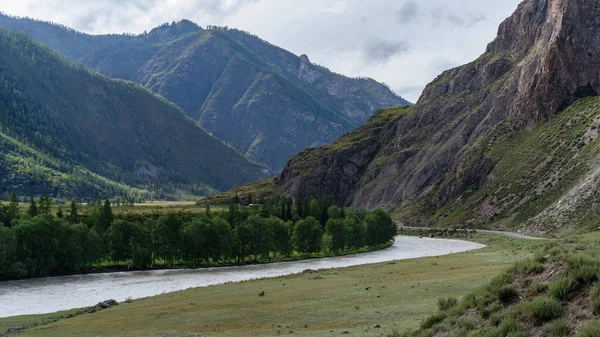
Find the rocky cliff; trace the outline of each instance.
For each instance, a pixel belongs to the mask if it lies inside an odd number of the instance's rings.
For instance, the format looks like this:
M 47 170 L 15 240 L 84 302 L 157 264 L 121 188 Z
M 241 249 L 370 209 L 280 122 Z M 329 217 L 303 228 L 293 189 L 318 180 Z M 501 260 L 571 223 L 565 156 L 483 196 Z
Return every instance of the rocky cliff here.
M 399 208 L 401 217 L 447 222 L 487 222 L 503 217 L 522 215 L 523 221 L 543 211 L 586 176 L 593 168 L 593 154 L 596 104 L 595 100 L 584 100 L 574 105 L 576 101 L 588 96 L 595 96 L 600 89 L 600 3 L 594 0 L 526 0 L 499 28 L 498 35 L 483 55 L 473 62 L 445 72 L 427 86 L 417 104 L 388 125 L 375 150 L 366 156 L 368 163 L 359 163 L 360 170 L 347 170 L 354 160 L 351 154 L 335 156 L 325 147 L 305 151 L 293 157 L 277 180 L 277 188 L 292 196 L 328 193 L 344 204 L 354 206 Z M 578 170 L 570 170 L 567 162 L 582 151 L 591 153 L 572 163 Z M 307 164 L 317 157 L 324 157 L 322 163 L 326 168 L 310 168 Z M 553 137 L 545 143 L 530 138 L 534 134 Z M 513 174 L 519 163 L 524 171 Z M 559 116 L 562 124 L 552 124 Z M 561 181 L 561 173 L 570 177 Z M 537 166 L 527 166 L 535 162 Z

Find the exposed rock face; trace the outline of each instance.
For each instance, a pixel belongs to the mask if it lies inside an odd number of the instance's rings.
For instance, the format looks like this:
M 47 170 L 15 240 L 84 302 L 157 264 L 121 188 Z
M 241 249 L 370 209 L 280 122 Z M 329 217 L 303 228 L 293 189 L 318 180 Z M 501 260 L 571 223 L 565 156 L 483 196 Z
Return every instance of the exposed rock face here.
M 344 177 L 349 165 L 356 161 L 352 153 L 343 153 L 322 159 L 328 167 L 310 171 L 300 178 L 291 178 L 298 169 L 311 158 L 330 153 L 324 148 L 308 150 L 292 158 L 278 181 L 280 189 L 293 196 L 328 193 L 347 205 L 368 207 L 395 206 L 430 194 L 439 207 L 469 188 L 486 182 L 499 159 L 482 150 L 497 141 L 492 132 L 501 125 L 507 130 L 502 137 L 524 129 L 532 129 L 546 122 L 562 109 L 581 97 L 592 95 L 600 91 L 600 3 L 595 0 L 526 0 L 518 8 L 515 13 L 500 26 L 498 37 L 489 45 L 485 54 L 472 63 L 445 72 L 427 86 L 419 101 L 408 113 L 401 116 L 385 129 L 393 130 L 394 136 L 380 138 L 374 154 L 370 151 L 361 160 L 369 160 L 368 164 L 361 162 L 349 182 L 334 177 Z

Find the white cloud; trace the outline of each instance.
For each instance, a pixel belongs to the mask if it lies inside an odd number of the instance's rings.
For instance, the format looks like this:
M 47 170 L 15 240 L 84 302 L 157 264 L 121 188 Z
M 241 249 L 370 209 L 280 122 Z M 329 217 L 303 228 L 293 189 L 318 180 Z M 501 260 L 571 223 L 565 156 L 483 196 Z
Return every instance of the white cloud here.
M 0 9 L 8 14 L 33 17 L 60 23 L 88 33 L 140 33 L 166 22 L 189 19 L 201 25 L 225 25 L 248 31 L 297 54 L 307 54 L 312 61 L 349 76 L 368 76 L 387 83 L 405 98 L 416 101 L 423 87 L 444 69 L 471 61 L 481 54 L 495 36 L 499 23 L 515 9 L 520 0 L 493 1 L 489 0 L 317 0 L 77 0 L 0 0 Z

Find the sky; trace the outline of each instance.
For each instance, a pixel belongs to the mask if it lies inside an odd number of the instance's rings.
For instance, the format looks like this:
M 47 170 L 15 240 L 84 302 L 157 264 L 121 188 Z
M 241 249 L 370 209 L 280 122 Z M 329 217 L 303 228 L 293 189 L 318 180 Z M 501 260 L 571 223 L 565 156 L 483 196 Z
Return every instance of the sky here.
M 388 84 L 396 93 L 415 103 L 424 87 L 443 71 L 471 61 L 483 53 L 487 45 L 496 35 L 498 25 L 515 10 L 520 0 L 270 0 L 20 0 L 0 0 L 0 11 L 11 15 L 24 16 L 60 23 L 80 31 L 94 34 L 117 33 L 141 33 L 163 23 L 188 19 L 202 26 L 212 25 L 227 26 L 247 31 L 298 55 L 307 54 L 312 62 L 325 66 L 334 71 L 351 77 L 366 76 Z

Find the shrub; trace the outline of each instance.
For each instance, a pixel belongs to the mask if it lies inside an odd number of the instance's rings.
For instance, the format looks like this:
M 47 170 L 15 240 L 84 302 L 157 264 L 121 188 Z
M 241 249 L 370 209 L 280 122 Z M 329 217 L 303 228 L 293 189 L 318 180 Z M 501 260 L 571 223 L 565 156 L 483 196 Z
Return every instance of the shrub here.
M 475 329 L 476 325 L 476 323 L 474 319 L 464 317 L 466 318 L 462 318 L 457 321 L 457 326 L 467 331 L 470 331 Z
M 595 314 L 600 316 L 600 285 L 596 284 L 591 289 L 589 298 L 590 302 Z
M 561 301 L 568 301 L 579 288 L 580 286 L 578 282 L 570 276 L 566 276 L 559 279 L 554 282 L 549 288 L 550 295 L 555 298 Z
M 598 276 L 598 266 L 596 265 L 585 264 L 574 267 L 570 270 L 570 273 L 575 280 L 582 284 L 588 284 L 593 282 L 597 280 Z
M 445 311 L 455 307 L 458 302 L 457 298 L 453 297 L 450 297 L 446 298 L 442 298 L 438 299 L 438 308 L 443 311 Z
M 528 291 L 531 296 L 537 296 L 542 294 L 546 292 L 547 291 L 549 286 L 547 284 L 543 283 L 536 282 L 532 282 L 528 287 Z
M 497 296 L 498 296 L 498 300 L 503 304 L 507 304 L 513 301 L 514 299 L 518 297 L 518 293 L 516 289 L 511 285 L 506 285 L 499 289 Z
M 571 330 L 567 322 L 563 319 L 559 319 L 551 322 L 544 326 L 543 331 L 544 336 L 551 337 L 567 337 L 571 335 Z
M 422 321 L 420 325 L 422 329 L 428 329 L 439 323 L 444 320 L 447 316 L 446 312 L 442 311 L 441 311 L 426 318 Z
M 543 323 L 547 322 L 560 317 L 562 313 L 562 308 L 560 302 L 553 298 L 545 297 L 537 298 L 532 301 L 526 303 L 521 307 L 522 313 L 527 318 L 534 323 L 539 325 Z
M 600 322 L 595 322 L 585 327 L 579 335 L 579 337 L 600 337 Z

